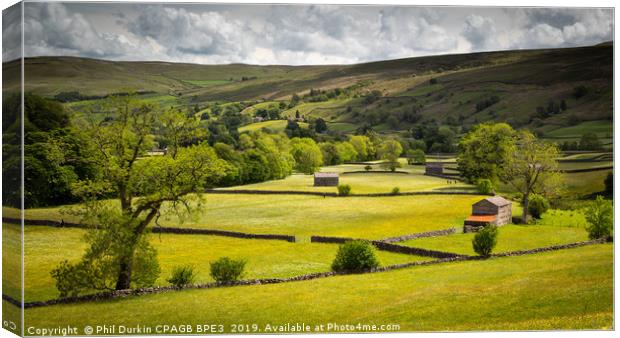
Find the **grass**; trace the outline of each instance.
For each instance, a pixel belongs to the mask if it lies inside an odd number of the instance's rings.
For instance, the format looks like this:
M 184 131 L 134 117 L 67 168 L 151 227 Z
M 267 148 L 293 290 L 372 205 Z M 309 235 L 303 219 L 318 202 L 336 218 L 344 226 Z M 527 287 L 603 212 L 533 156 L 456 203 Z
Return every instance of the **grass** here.
M 315 272 L 329 271 L 339 245 L 333 244 L 295 243 L 272 240 L 254 240 L 202 235 L 188 235 L 150 234 L 151 242 L 157 250 L 161 271 L 160 278 L 156 281 L 156 285 L 169 285 L 166 281 L 175 266 L 188 264 L 195 267 L 197 275 L 196 283 L 204 283 L 213 281 L 209 274 L 209 263 L 223 256 L 247 260 L 245 278 L 275 278 L 290 277 Z M 26 244 L 25 279 L 25 301 L 52 299 L 58 296 L 50 272 L 61 260 L 77 261 L 82 255 L 87 246 L 83 241 L 84 231 L 79 229 L 64 229 L 28 226 L 25 233 Z M 376 251 L 381 265 L 389 265 L 414 261 L 426 260 L 430 258 Z M 9 292 L 12 297 L 19 293 Z
M 585 241 L 589 239 L 585 229 L 586 221 L 584 215 L 578 211 L 550 210 L 534 225 L 506 225 L 498 228 L 499 232 L 497 245 L 493 252 L 497 253 L 531 249 L 543 247 Z M 452 252 L 469 255 L 476 255 L 472 247 L 473 233 L 458 233 L 454 235 L 416 239 L 400 243 L 403 245 L 428 249 Z
M 601 170 L 599 171 L 585 172 L 564 174 L 564 176 L 566 187 L 566 195 L 572 196 L 579 195 L 588 195 L 594 193 L 600 192 L 605 190 L 604 180 L 609 173 L 613 172 L 613 170 Z
M 21 299 L 21 232 L 19 226 L 4 224 L 3 222 L 2 243 L 2 249 L 3 253 L 2 258 L 2 292 L 16 299 Z
M 375 239 L 446 228 L 460 224 L 471 211 L 471 204 L 483 198 L 480 196 L 434 195 L 427 196 L 367 197 L 325 198 L 318 196 L 218 194 L 207 196 L 207 201 L 201 212 L 181 226 L 175 218 L 161 221 L 162 225 L 218 229 L 256 233 L 275 233 L 296 235 L 300 241 L 307 241 L 311 235 L 320 235 Z
M 262 329 L 268 324 L 280 324 L 302 322 L 312 326 L 329 323 L 398 324 L 403 331 L 586 329 L 611 329 L 613 322 L 613 245 L 605 244 L 541 254 L 411 268 L 383 273 L 343 276 L 294 283 L 199 290 L 189 290 L 100 302 L 46 307 L 25 310 L 26 326 L 54 327 L 60 323 L 82 327 L 87 324 L 100 323 L 133 326 L 140 325 L 153 326 L 161 324 L 161 318 L 172 324 L 192 324 L 215 323 L 224 325 L 225 331 L 230 332 L 231 325 L 256 323 Z
M 184 82 L 185 82 L 202 87 L 207 87 L 220 85 L 227 84 L 231 82 L 230 80 L 184 80 Z
M 613 121 L 602 120 L 604 121 L 593 121 L 585 122 L 572 126 L 556 129 L 552 131 L 545 133 L 545 138 L 581 138 L 582 135 L 588 132 L 596 133 L 598 137 L 609 137 L 609 135 L 613 135 Z
M 276 132 L 280 132 L 284 131 L 287 125 L 288 121 L 284 120 L 270 120 L 268 121 L 258 122 L 249 124 L 241 127 L 237 130 L 241 133 L 244 132 L 248 132 L 255 131 L 263 129 L 269 129 Z M 300 128 L 307 128 L 308 124 L 303 122 L 299 122 Z
M 457 190 L 471 190 L 472 186 L 462 183 L 452 184 L 448 185 L 446 179 L 427 176 L 420 174 L 412 174 L 408 175 L 395 173 L 381 173 L 372 171 L 368 173 L 361 173 L 341 174 L 339 180 L 340 184 L 347 184 L 351 185 L 353 194 L 357 193 L 361 194 L 370 193 L 390 193 L 394 187 L 399 187 L 401 192 L 409 192 L 448 189 Z M 337 192 L 336 187 L 315 187 L 314 182 L 313 175 L 295 174 L 284 179 L 233 187 L 232 189 L 282 190 L 294 190 L 324 192 Z M 349 169 L 354 171 L 358 170 L 363 171 L 363 166 L 355 165 L 335 168 L 329 167 L 325 168 L 321 171 L 346 171 Z M 375 171 L 382 169 L 375 167 Z

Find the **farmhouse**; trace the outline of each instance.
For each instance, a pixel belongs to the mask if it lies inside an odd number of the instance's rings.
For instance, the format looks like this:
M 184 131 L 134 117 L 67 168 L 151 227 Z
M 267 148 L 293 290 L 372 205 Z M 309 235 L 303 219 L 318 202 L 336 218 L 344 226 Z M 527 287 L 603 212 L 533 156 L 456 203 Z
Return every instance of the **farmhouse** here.
M 315 173 L 314 176 L 314 186 L 338 186 L 339 182 L 339 177 L 338 173 L 326 172 L 322 172 L 324 173 Z
M 498 226 L 509 224 L 512 219 L 512 203 L 500 196 L 493 196 L 479 201 L 472 205 L 472 215 L 467 218 L 464 223 L 464 232 L 468 232 L 475 231 L 481 227 L 491 224 Z
M 425 175 L 436 176 L 442 176 L 443 174 L 443 163 L 441 162 L 427 162 L 425 168 Z

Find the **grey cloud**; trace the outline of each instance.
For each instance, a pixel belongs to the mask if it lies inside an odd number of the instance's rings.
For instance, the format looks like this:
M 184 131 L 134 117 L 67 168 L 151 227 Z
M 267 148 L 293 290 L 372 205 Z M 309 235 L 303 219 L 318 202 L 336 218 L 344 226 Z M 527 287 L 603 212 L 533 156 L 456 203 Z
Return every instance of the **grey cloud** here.
M 155 60 L 208 63 L 304 64 L 349 63 L 424 55 L 486 51 L 505 49 L 561 47 L 589 45 L 613 39 L 613 9 L 481 8 L 461 7 L 353 6 L 321 5 L 244 5 L 188 4 L 144 5 L 116 3 L 28 3 L 26 13 L 26 55 L 72 55 L 124 60 Z M 14 34 L 8 26 L 2 34 Z M 10 56 L 8 52 L 3 52 L 3 60 Z
M 100 31 L 92 25 L 88 18 L 82 14 L 69 12 L 62 3 L 26 3 L 24 11 L 24 25 L 25 55 L 74 55 L 103 58 L 118 57 L 131 52 L 132 46 L 122 36 Z
M 475 50 L 484 50 L 490 47 L 493 47 L 494 38 L 496 37 L 496 31 L 493 19 L 486 17 L 473 14 L 468 16 L 465 21 L 465 25 L 463 31 L 463 35 L 471 44 Z
M 14 60 L 21 57 L 21 10 L 20 12 L 21 4 L 17 4 L 3 11 L 2 16 L 2 40 L 3 44 L 2 57 L 3 62 Z

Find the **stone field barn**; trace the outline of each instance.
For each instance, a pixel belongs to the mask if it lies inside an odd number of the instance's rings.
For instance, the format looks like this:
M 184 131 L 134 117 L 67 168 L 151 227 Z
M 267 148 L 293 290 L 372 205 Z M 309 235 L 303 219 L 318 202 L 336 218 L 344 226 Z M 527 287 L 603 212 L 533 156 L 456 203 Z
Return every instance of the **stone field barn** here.
M 472 205 L 472 215 L 467 218 L 464 223 L 464 232 L 474 231 L 476 229 L 490 224 L 500 226 L 511 223 L 512 221 L 512 205 L 511 201 L 507 200 L 500 196 L 493 196 L 477 202 Z
M 314 176 L 314 186 L 338 186 L 339 182 L 339 177 L 338 173 L 332 173 L 326 172 L 324 173 L 315 173 Z

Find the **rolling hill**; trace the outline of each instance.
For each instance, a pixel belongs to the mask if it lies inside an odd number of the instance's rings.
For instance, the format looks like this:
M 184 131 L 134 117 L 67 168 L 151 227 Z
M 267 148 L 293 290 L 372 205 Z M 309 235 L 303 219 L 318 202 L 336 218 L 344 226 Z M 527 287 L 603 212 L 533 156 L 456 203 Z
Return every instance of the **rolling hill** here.
M 238 64 L 222 65 L 205 65 L 161 62 L 121 62 L 69 57 L 38 57 L 25 59 L 26 90 L 51 97 L 61 92 L 76 91 L 83 95 L 102 95 L 127 91 L 146 91 L 165 96 L 167 105 L 171 97 L 179 105 L 205 104 L 209 102 L 251 101 L 256 102 L 290 100 L 292 94 L 305 95 L 312 89 L 328 90 L 352 88 L 347 94 L 315 102 L 304 102 L 281 113 L 289 117 L 298 110 L 307 117 L 321 117 L 336 127 L 346 126 L 345 131 L 368 123 L 381 132 L 405 130 L 420 121 L 434 119 L 441 124 L 470 125 L 485 121 L 505 121 L 516 127 L 526 127 L 544 133 L 593 121 L 610 125 L 613 117 L 613 43 L 587 47 L 559 49 L 525 50 L 421 57 L 348 65 L 306 66 L 262 66 Z M 18 62 L 3 63 L 5 92 L 17 88 Z M 366 96 L 373 91 L 382 93 L 374 101 L 366 100 Z M 583 93 L 576 93 L 581 86 Z

